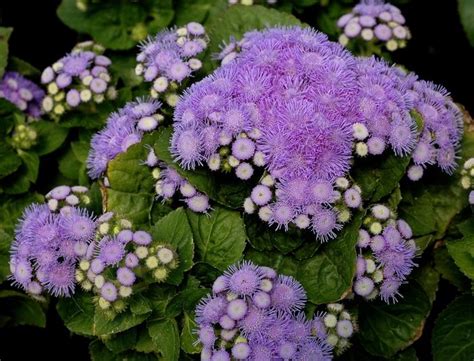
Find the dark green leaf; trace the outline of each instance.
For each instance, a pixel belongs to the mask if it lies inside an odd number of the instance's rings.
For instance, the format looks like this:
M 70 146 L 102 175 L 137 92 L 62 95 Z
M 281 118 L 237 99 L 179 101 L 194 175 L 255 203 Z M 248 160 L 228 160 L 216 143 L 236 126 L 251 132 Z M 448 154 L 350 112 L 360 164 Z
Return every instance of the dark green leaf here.
M 0 142 L 0 179 L 4 177 L 13 173 L 21 166 L 22 162 L 20 158 L 12 147 L 8 144 L 4 142 Z
M 14 28 L 10 28 L 0 27 L 0 79 L 3 75 L 6 67 L 8 62 L 8 41 L 11 34 Z
M 243 252 L 246 242 L 246 237 L 244 223 L 238 212 L 232 211 L 220 207 L 216 207 L 209 215 L 203 214 L 198 214 L 191 211 L 187 211 L 188 216 L 198 253 L 199 260 L 207 263 L 221 270 L 225 269 L 230 265 L 242 258 Z
M 48 154 L 59 148 L 65 140 L 68 134 L 68 129 L 64 128 L 58 124 L 48 121 L 39 121 L 31 124 L 31 126 L 36 130 L 38 134 L 37 143 L 31 150 L 41 156 L 42 155 Z
M 41 327 L 46 327 L 46 316 L 44 311 L 39 302 L 20 292 L 8 290 L 0 290 L 0 314 L 2 318 L 7 317 L 9 320 L 7 324 L 11 326 L 18 325 L 27 325 Z
M 437 319 L 433 330 L 432 341 L 432 351 L 434 361 L 462 361 L 471 360 L 474 353 L 474 339 L 473 335 L 474 325 L 474 298 L 471 296 L 462 296 L 453 301 L 445 310 L 441 312 Z
M 149 322 L 148 325 L 148 330 L 149 334 L 153 340 L 157 347 L 163 359 L 163 360 L 172 361 L 179 359 L 180 349 L 180 340 L 178 327 L 175 319 L 164 319 L 166 320 Z
M 446 247 L 438 248 L 434 251 L 435 268 L 441 273 L 441 277 L 447 280 L 457 287 L 460 291 L 461 290 L 469 288 L 469 281 L 465 275 L 461 272 L 454 262 L 448 251 Z
M 194 314 L 189 314 L 185 311 L 182 322 L 181 337 L 181 349 L 185 352 L 189 354 L 197 354 L 201 352 L 202 347 L 198 345 L 197 339 L 197 335 L 193 331 L 197 330 L 197 325 L 194 319 Z
M 466 237 L 462 238 L 464 239 L 453 241 L 449 241 L 446 243 L 448 251 L 451 256 L 456 264 L 459 268 L 466 276 L 472 280 L 474 280 L 474 235 Z
M 458 8 L 461 20 L 463 26 L 468 39 L 472 46 L 474 46 L 474 0 L 458 0 Z
M 415 283 L 401 288 L 400 292 L 403 296 L 396 304 L 387 304 L 381 301 L 369 302 L 365 302 L 360 305 L 359 312 L 359 322 L 360 326 L 359 339 L 363 347 L 372 355 L 390 358 L 397 352 L 409 346 L 421 336 L 423 329 L 425 320 L 431 308 L 430 299 L 420 286 Z

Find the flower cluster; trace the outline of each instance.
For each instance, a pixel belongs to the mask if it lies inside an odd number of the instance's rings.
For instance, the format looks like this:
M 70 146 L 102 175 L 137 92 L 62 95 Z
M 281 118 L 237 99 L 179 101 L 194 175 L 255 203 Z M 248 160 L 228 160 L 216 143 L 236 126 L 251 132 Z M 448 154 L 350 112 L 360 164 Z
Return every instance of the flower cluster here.
M 473 191 L 474 185 L 474 158 L 469 158 L 471 159 L 466 160 L 463 166 L 463 168 L 461 172 L 462 177 L 461 180 L 461 184 L 464 189 L 469 190 L 470 190 L 469 197 L 469 203 L 470 205 L 474 205 L 474 189 Z
M 156 100 L 148 99 L 140 99 L 136 101 L 127 103 L 124 107 L 111 114 L 107 120 L 106 127 L 93 136 L 87 162 L 88 174 L 92 179 L 96 179 L 103 175 L 107 168 L 108 162 L 115 158 L 119 154 L 126 151 L 129 147 L 141 141 L 144 133 L 154 131 L 164 119 L 163 114 L 157 113 L 162 104 Z
M 362 200 L 360 187 L 351 184 L 350 180 L 344 177 L 337 178 L 334 183 L 334 188 L 331 183 L 322 181 L 323 182 L 315 183 L 308 190 L 315 199 L 314 204 L 307 207 L 293 218 L 291 218 L 291 209 L 287 203 L 275 200 L 278 193 L 286 189 L 281 184 L 275 189 L 275 182 L 271 175 L 265 174 L 261 179 L 258 185 L 253 188 L 251 196 L 246 199 L 244 203 L 244 211 L 249 214 L 255 213 L 258 208 L 258 216 L 262 221 L 277 225 L 277 228 L 282 226 L 286 229 L 291 223 L 300 229 L 311 229 L 320 241 L 325 241 L 335 237 L 335 231 L 341 229 L 343 224 L 347 223 L 350 219 L 352 214 L 352 210 L 357 209 L 362 205 Z
M 103 47 L 89 41 L 77 44 L 73 49 L 72 52 L 59 60 L 51 66 L 46 68 L 41 75 L 41 82 L 47 86 L 47 95 L 43 100 L 42 107 L 45 112 L 50 114 L 54 117 L 59 117 L 66 111 L 77 107 L 82 104 L 93 102 L 100 103 L 107 99 L 114 99 L 116 95 L 115 87 L 111 85 L 111 76 L 108 69 L 111 64 L 111 59 L 101 54 L 105 51 Z
M 398 156 L 413 154 L 415 164 L 422 166 L 415 151 L 418 142 L 425 138 L 430 139 L 434 148 L 454 150 L 444 157 L 455 158 L 458 140 L 462 132 L 459 126 L 459 111 L 444 91 L 438 91 L 437 114 L 444 114 L 436 119 L 428 110 L 427 119 L 419 125 L 412 111 L 423 108 L 422 103 L 433 103 L 434 94 L 427 102 L 423 83 L 413 74 L 408 74 L 375 58 L 355 58 L 338 44 L 328 41 L 326 36 L 313 30 L 294 27 L 290 28 L 274 28 L 246 33 L 241 41 L 233 41 L 225 47 L 219 56 L 225 64 L 208 77 L 190 87 L 176 107 L 171 152 L 183 168 L 190 169 L 206 164 L 210 170 L 227 172 L 234 171 L 238 179 L 254 181 L 270 176 L 275 193 L 266 190 L 262 194 L 272 212 L 267 218 L 278 227 L 286 227 L 303 215 L 304 225 L 308 215 L 322 213 L 320 225 L 328 230 L 321 233 L 313 226 L 319 239 L 331 238 L 339 228 L 331 196 L 337 191 L 335 180 L 346 176 L 352 166 L 351 159 L 354 153 L 359 156 L 380 155 L 389 148 Z M 451 167 L 443 166 L 437 161 L 443 171 L 450 172 Z M 252 209 L 252 203 L 247 199 L 245 209 Z M 436 163 L 430 160 L 422 165 Z
M 343 32 L 339 38 L 339 42 L 344 46 L 348 44 L 352 39 L 359 38 L 366 42 L 382 42 L 388 51 L 393 51 L 406 46 L 406 41 L 410 39 L 411 35 L 407 26 L 405 26 L 405 18 L 401 13 L 400 9 L 381 0 L 363 0 L 351 10 L 352 12 L 344 15 L 337 21 L 337 25 Z
M 96 299 L 98 307 L 109 312 L 111 317 L 124 309 L 127 305 L 126 299 L 134 293 L 133 285 L 138 284 L 139 280 L 149 283 L 166 281 L 170 272 L 178 266 L 177 254 L 172 247 L 157 243 L 149 233 L 141 230 L 132 232 L 132 223 L 112 212 L 107 212 L 97 219 L 97 233 L 84 254 L 79 260 L 77 269 L 75 273 L 75 279 L 85 291 L 91 291 L 97 295 Z
M 32 127 L 28 125 L 23 122 L 17 124 L 14 129 L 11 135 L 11 144 L 14 148 L 24 150 L 28 150 L 37 143 L 37 134 L 36 130 Z
M 140 45 L 140 52 L 137 57 L 138 64 L 135 69 L 136 74 L 142 76 L 146 82 L 152 82 L 151 97 L 158 98 L 161 94 L 170 106 L 175 106 L 178 99 L 177 90 L 179 86 L 185 79 L 190 77 L 194 71 L 199 70 L 202 66 L 202 62 L 196 57 L 207 48 L 208 39 L 204 27 L 200 24 L 195 22 L 191 22 L 184 26 L 161 31 L 155 37 L 151 37 Z
M 58 186 L 48 193 L 48 204 L 33 204 L 26 209 L 16 231 L 15 239 L 11 248 L 10 266 L 11 278 L 16 285 L 32 295 L 39 295 L 45 290 L 55 296 L 70 296 L 74 291 L 75 285 L 74 274 L 77 261 L 83 254 L 95 236 L 96 222 L 93 216 L 83 208 L 75 207 L 81 201 L 88 203 L 87 189 L 76 187 Z
M 307 320 L 302 311 L 306 302 L 306 294 L 300 283 L 290 276 L 279 275 L 271 268 L 257 266 L 250 262 L 245 262 L 231 266 L 224 274 L 216 279 L 212 287 L 212 294 L 201 300 L 196 309 L 196 314 L 198 341 L 203 347 L 200 360 L 305 360 L 309 359 L 330 360 L 332 356 L 331 347 L 322 339 L 327 331 L 317 333 L 312 326 L 312 322 Z
M 318 312 L 313 319 L 311 324 L 313 335 L 325 340 L 327 344 L 333 347 L 334 352 L 337 356 L 341 354 L 351 346 L 349 340 L 357 328 L 356 319 L 346 310 L 343 304 L 339 303 L 331 303 L 326 306 L 326 312 Z
M 164 164 L 160 163 L 153 149 L 150 148 L 145 164 L 152 168 L 152 173 L 153 177 L 156 181 L 155 186 L 155 191 L 158 197 L 164 201 L 170 200 L 177 194 L 182 196 L 183 200 L 192 211 L 200 213 L 206 213 L 210 209 L 209 198 L 205 195 L 196 190 L 196 188 L 179 174 L 176 170 Z
M 371 213 L 363 222 L 364 228 L 359 230 L 358 248 L 360 253 L 357 260 L 356 273 L 356 279 L 353 287 L 354 293 L 367 299 L 373 299 L 379 295 L 381 299 L 388 303 L 395 302 L 399 293 L 399 288 L 416 265 L 414 261 L 416 250 L 416 245 L 412 239 L 412 231 L 408 223 L 401 219 L 397 219 L 392 211 L 386 205 L 378 204 L 371 207 Z
M 45 95 L 44 91 L 41 88 L 31 81 L 25 78 L 20 74 L 16 72 L 6 72 L 0 82 L 0 98 L 4 98 L 13 104 L 22 111 L 33 118 L 38 118 L 42 115 L 41 103 Z
M 441 86 L 429 82 L 416 80 L 413 76 L 409 77 L 411 85 L 408 96 L 412 98 L 416 111 L 421 115 L 423 126 L 418 142 L 412 154 L 413 165 L 409 169 L 408 174 L 409 178 L 414 181 L 418 180 L 423 176 L 424 170 L 427 166 L 434 165 L 438 166 L 441 170 L 449 174 L 453 173 L 457 166 L 458 152 L 463 132 L 463 118 L 462 113 L 449 96 L 448 91 Z

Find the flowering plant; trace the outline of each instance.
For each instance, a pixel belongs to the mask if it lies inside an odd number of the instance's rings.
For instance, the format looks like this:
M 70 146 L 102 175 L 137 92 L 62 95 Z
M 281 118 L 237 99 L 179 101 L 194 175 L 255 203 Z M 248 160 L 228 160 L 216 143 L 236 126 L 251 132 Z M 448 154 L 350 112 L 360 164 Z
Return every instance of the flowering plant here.
M 345 1 L 233 1 L 167 2 L 147 1 L 112 3 L 106 0 L 63 0 L 57 13 L 68 27 L 92 39 L 77 43 L 67 55 L 49 58 L 42 72 L 8 53 L 9 28 L 0 28 L 0 122 L 0 217 L 0 326 L 40 326 L 31 333 L 52 332 L 57 339 L 76 342 L 78 355 L 95 360 L 352 360 L 422 359 L 430 342 L 434 360 L 468 360 L 474 351 L 471 340 L 474 231 L 471 207 L 474 202 L 474 133 L 469 113 L 447 89 L 418 74 L 416 68 L 391 61 L 385 50 L 410 47 L 411 27 L 409 10 L 379 1 L 364 0 L 346 12 Z M 308 16 L 315 7 L 322 11 L 316 20 Z M 29 351 L 16 350 L 21 357 Z

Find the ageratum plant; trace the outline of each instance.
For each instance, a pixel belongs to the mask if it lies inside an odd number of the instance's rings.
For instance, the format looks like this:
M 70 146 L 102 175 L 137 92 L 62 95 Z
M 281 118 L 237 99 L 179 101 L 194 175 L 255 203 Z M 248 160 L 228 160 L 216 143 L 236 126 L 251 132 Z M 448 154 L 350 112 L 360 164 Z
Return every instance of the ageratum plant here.
M 46 343 L 34 348 L 36 357 L 56 357 L 57 343 L 74 345 L 70 350 L 82 360 L 297 360 L 410 360 L 463 361 L 472 359 L 472 292 L 474 242 L 471 206 L 474 202 L 474 139 L 469 111 L 457 101 L 465 100 L 444 68 L 431 72 L 416 66 L 415 57 L 429 57 L 411 44 L 422 44 L 415 4 L 395 6 L 378 0 L 349 4 L 345 1 L 230 1 L 124 2 L 63 0 L 56 13 L 68 27 L 80 33 L 78 45 L 62 57 L 45 53 L 39 64 L 53 64 L 40 71 L 7 52 L 11 28 L 0 28 L 0 136 L 0 332 L 3 340 L 0 359 L 27 359 L 29 350 L 13 346 L 25 330 Z M 455 96 L 428 79 L 452 86 Z M 461 16 L 470 37 L 470 27 L 460 1 Z M 60 49 L 72 48 L 58 39 L 51 42 Z

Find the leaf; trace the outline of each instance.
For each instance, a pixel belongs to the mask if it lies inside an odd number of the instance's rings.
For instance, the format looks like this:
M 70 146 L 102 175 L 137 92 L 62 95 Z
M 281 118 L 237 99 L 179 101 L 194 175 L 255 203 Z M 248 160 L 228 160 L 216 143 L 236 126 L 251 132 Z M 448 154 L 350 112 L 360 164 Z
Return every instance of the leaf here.
M 419 267 L 413 272 L 411 276 L 422 288 L 425 292 L 429 299 L 432 304 L 435 300 L 437 289 L 438 291 L 438 286 L 440 275 L 438 271 L 429 264 L 426 264 L 420 267 Z
M 441 175 L 434 178 L 432 182 L 427 179 L 422 183 L 416 184 L 410 183 L 410 187 L 404 187 L 402 191 L 403 200 L 401 201 L 398 212 L 400 217 L 407 221 L 410 225 L 415 236 L 420 236 L 433 234 L 434 239 L 440 239 L 446 231 L 451 221 L 467 204 L 467 198 L 464 191 L 460 185 L 458 177 Z
M 458 9 L 460 16 L 461 22 L 464 28 L 467 37 L 472 46 L 474 46 L 474 21 L 473 23 L 474 15 L 474 0 L 458 0 Z
M 12 237 L 8 234 L 2 229 L 0 227 L 0 282 L 1 284 L 10 273 L 9 263 L 10 255 L 10 245 L 12 241 Z
M 134 348 L 137 341 L 137 328 L 132 328 L 126 331 L 104 338 L 102 340 L 106 347 L 111 351 L 115 353 L 119 353 Z
M 59 315 L 62 319 L 66 327 L 72 332 L 83 335 L 95 335 L 95 327 L 94 320 L 95 306 L 93 303 L 93 299 L 90 294 L 82 292 L 76 292 L 71 298 L 61 298 L 58 302 L 56 308 Z
M 327 242 L 321 248 L 314 256 L 298 263 L 295 277 L 300 281 L 307 292 L 308 300 L 316 304 L 333 302 L 341 299 L 345 294 L 351 290 L 353 278 L 355 273 L 356 255 L 355 246 L 357 242 L 359 229 L 364 215 L 361 213 L 355 215 L 351 223 L 346 225 L 336 238 Z
M 183 279 L 184 273 L 192 268 L 193 264 L 194 251 L 193 234 L 189 225 L 186 213 L 182 208 L 176 210 L 171 212 L 162 218 L 152 227 L 151 232 L 154 243 L 168 245 L 174 247 L 178 255 L 179 264 L 177 268 L 171 272 L 167 280 L 171 284 L 179 285 Z
M 199 302 L 201 298 L 205 296 L 209 293 L 209 289 L 195 287 L 191 287 L 187 286 L 187 287 L 175 296 L 170 302 L 167 307 L 165 312 L 168 317 L 176 317 L 184 311 L 193 312 L 196 306 Z
M 435 268 L 441 273 L 441 277 L 447 280 L 457 287 L 459 290 L 468 289 L 470 285 L 469 281 L 465 275 L 461 272 L 454 262 L 448 251 L 446 247 L 438 248 L 434 251 Z
M 169 0 L 160 0 L 137 2 L 122 1 L 113 4 L 113 6 L 109 3 L 99 3 L 93 2 L 89 3 L 87 11 L 82 11 L 77 8 L 75 0 L 63 0 L 57 10 L 58 16 L 67 26 L 81 33 L 85 33 L 89 34 L 99 43 L 110 49 L 117 50 L 126 50 L 135 46 L 139 40 L 144 40 L 148 32 L 154 32 L 163 27 L 167 26 L 172 19 L 173 15 L 172 2 Z
M 196 247 L 199 260 L 209 264 L 221 270 L 225 270 L 230 265 L 242 258 L 246 242 L 246 237 L 244 224 L 239 212 L 229 210 L 220 207 L 216 207 L 209 215 L 195 213 L 189 210 L 187 212 L 188 217 L 194 237 Z
M 21 157 L 26 168 L 26 172 L 25 175 L 28 180 L 33 183 L 35 183 L 37 179 L 38 176 L 39 166 L 40 161 L 38 155 L 34 154 L 36 153 L 21 151 L 21 149 L 18 153 L 20 157 Z
M 30 193 L 30 194 L 14 197 L 16 198 L 6 197 L 0 197 L 0 228 L 4 230 L 9 235 L 13 236 L 14 230 L 19 218 L 23 212 L 25 207 L 26 207 L 32 203 L 38 203 L 43 201 L 44 197 L 36 193 Z
M 182 322 L 181 337 L 180 336 L 181 342 L 181 349 L 185 352 L 189 354 L 200 354 L 202 347 L 198 344 L 197 339 L 197 335 L 193 331 L 197 329 L 197 325 L 194 319 L 194 314 L 189 314 L 185 311 Z
M 472 359 L 474 352 L 474 340 L 473 336 L 474 324 L 474 297 L 470 296 L 461 296 L 448 305 L 448 307 L 440 313 L 435 323 L 431 342 L 432 344 L 432 352 L 434 361 L 463 361 Z
M 41 327 L 46 327 L 46 317 L 44 309 L 41 307 L 40 303 L 31 298 L 23 293 L 9 290 L 0 290 L 0 317 L 7 317 L 9 320 L 7 324 L 11 326 L 18 325 L 27 325 Z
M 0 179 L 13 173 L 20 167 L 22 163 L 21 159 L 10 145 L 4 142 L 0 142 L 0 160 L 1 158 L 0 166 Z
M 430 299 L 419 284 L 413 283 L 408 286 L 402 287 L 400 292 L 403 296 L 397 303 L 389 305 L 379 300 L 374 302 L 365 302 L 360 305 L 359 312 L 359 323 L 360 327 L 359 338 L 361 344 L 370 354 L 389 358 L 399 351 L 407 347 L 417 340 L 421 336 L 423 329 L 425 320 L 431 308 Z
M 145 137 L 141 142 L 132 146 L 124 153 L 120 154 L 108 164 L 107 175 L 111 187 L 107 189 L 107 210 L 113 210 L 125 218 L 129 219 L 137 227 L 140 225 L 147 224 L 154 197 L 152 193 L 153 187 L 153 180 L 150 170 L 145 166 L 141 164 L 144 159 L 146 159 L 147 151 L 144 145 L 148 141 L 149 137 Z
M 353 177 L 356 183 L 361 187 L 363 198 L 372 202 L 377 202 L 381 199 L 394 191 L 401 179 L 405 174 L 405 170 L 409 163 L 411 157 L 398 157 L 391 153 L 374 158 L 366 159 L 357 159 L 353 168 Z M 374 164 L 381 165 L 375 167 Z
M 466 276 L 472 280 L 474 280 L 474 235 L 462 238 L 464 239 L 445 242 L 449 253 L 458 267 Z
M 40 121 L 30 124 L 37 132 L 38 136 L 37 140 L 37 144 L 30 149 L 39 155 L 45 155 L 50 153 L 56 150 L 62 145 L 66 138 L 68 134 L 68 129 L 64 128 L 58 124 L 48 121 Z
M 211 10 L 216 12 L 216 8 L 222 11 L 228 7 L 228 1 L 224 0 L 182 0 L 177 3 L 175 11 L 176 11 L 176 16 L 174 22 L 178 25 L 184 25 L 192 21 L 198 22 L 204 24 L 209 17 Z
M 40 70 L 35 67 L 27 62 L 21 59 L 14 56 L 10 56 L 9 66 L 9 70 L 10 69 L 19 73 L 26 77 L 31 77 L 40 75 Z
M 13 28 L 0 27 L 0 79 L 3 75 L 6 67 L 8 62 L 8 41 L 11 34 L 13 30 Z
M 149 334 L 153 340 L 157 347 L 161 355 L 163 360 L 171 361 L 179 359 L 180 349 L 180 340 L 178 328 L 177 324 L 175 319 L 164 319 L 166 320 L 149 322 L 147 326 Z

